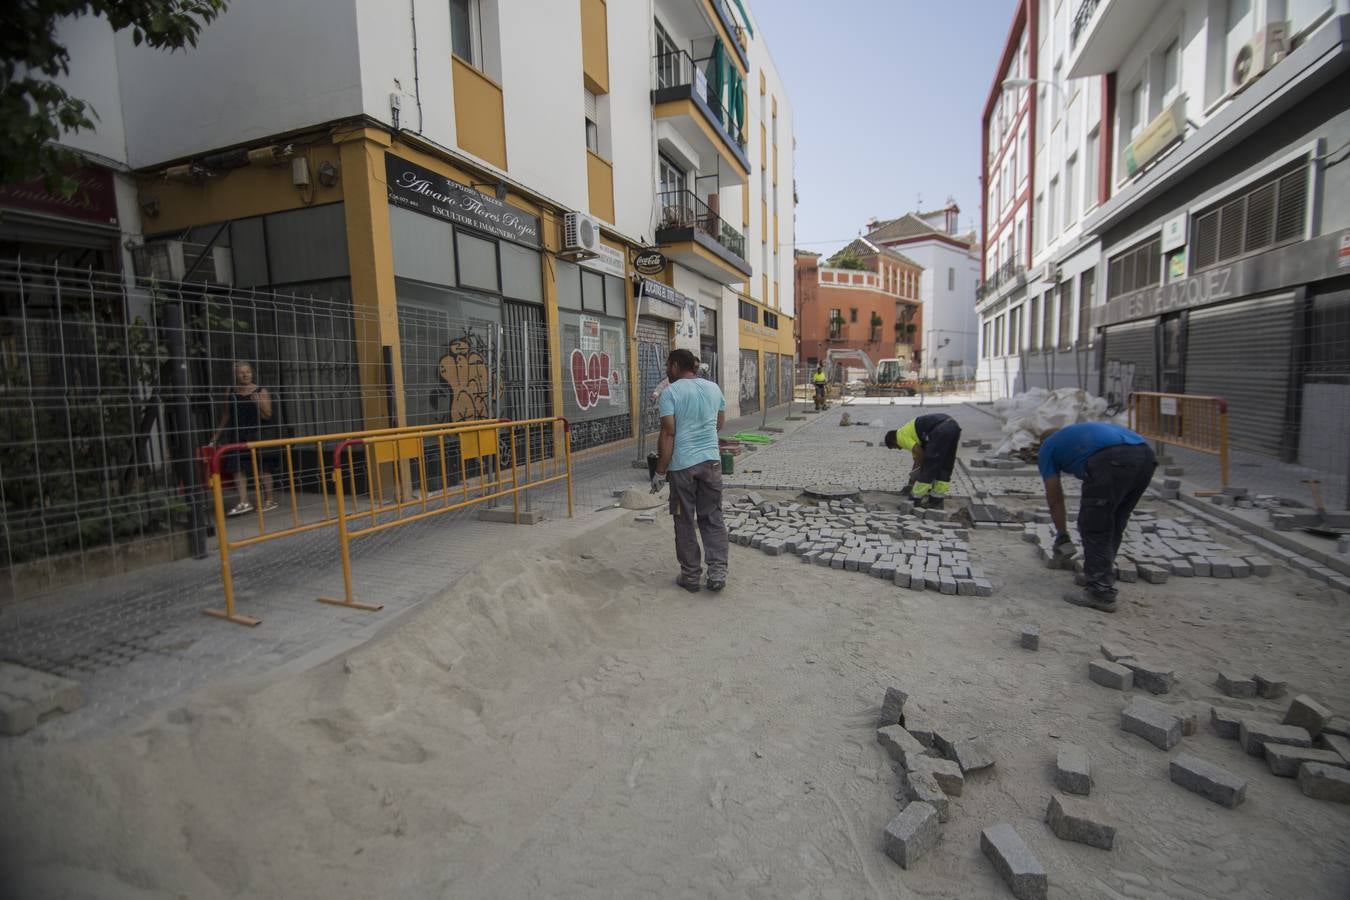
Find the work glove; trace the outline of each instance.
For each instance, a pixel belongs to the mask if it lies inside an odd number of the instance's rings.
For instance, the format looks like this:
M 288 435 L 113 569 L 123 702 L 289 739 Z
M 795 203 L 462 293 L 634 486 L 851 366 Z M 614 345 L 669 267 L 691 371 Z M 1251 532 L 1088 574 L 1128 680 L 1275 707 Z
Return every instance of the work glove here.
M 653 495 L 660 491 L 666 480 L 666 476 L 662 474 L 655 474 L 651 477 L 650 484 L 650 491 Z
M 1076 555 L 1077 551 L 1071 537 L 1067 533 L 1061 532 L 1056 535 L 1053 546 L 1053 553 L 1056 558 L 1061 561 L 1066 561 L 1071 559 Z

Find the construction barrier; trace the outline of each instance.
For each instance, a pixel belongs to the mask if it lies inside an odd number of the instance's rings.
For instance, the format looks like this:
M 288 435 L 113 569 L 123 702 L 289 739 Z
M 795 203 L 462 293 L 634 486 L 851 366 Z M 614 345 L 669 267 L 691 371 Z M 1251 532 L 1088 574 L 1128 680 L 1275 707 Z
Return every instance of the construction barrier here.
M 1130 428 L 1141 436 L 1164 444 L 1216 455 L 1219 459 L 1221 488 L 1228 487 L 1229 465 L 1228 414 L 1226 399 L 1221 397 L 1148 392 L 1134 392 L 1129 395 L 1128 408 Z
M 202 610 L 205 614 L 252 627 L 261 620 L 236 612 L 230 554 L 243 548 L 332 527 L 338 532 L 346 599 L 319 598 L 325 602 L 374 611 L 381 606 L 355 602 L 352 596 L 349 547 L 351 538 L 509 496 L 518 522 L 520 492 L 566 480 L 569 518 L 573 514 L 570 426 L 562 416 L 527 420 L 496 420 L 372 430 L 221 445 L 210 449 L 209 471 L 225 606 Z M 230 537 L 222 471 L 228 459 L 233 470 L 246 471 L 256 502 L 248 516 L 256 519 L 256 533 Z M 263 497 L 272 495 L 268 486 L 283 461 L 289 521 L 269 529 Z M 315 454 L 321 507 L 303 501 L 294 457 L 302 452 Z M 458 457 L 458 484 L 451 486 L 447 461 L 448 450 Z M 369 517 L 370 524 L 353 531 L 352 519 Z M 237 454 L 247 454 L 247 463 L 242 466 Z M 366 485 L 361 491 L 357 473 Z M 331 451 L 331 467 L 325 464 Z

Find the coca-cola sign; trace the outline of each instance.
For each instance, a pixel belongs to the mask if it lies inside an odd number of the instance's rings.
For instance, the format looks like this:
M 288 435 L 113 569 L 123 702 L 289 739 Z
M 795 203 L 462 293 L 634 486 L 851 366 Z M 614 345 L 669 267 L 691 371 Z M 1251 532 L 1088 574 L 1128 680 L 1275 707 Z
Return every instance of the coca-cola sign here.
M 440 219 L 479 230 L 500 238 L 536 247 L 540 245 L 540 225 L 538 217 L 524 210 L 393 155 L 386 153 L 386 175 L 389 203 Z
M 633 266 L 640 273 L 647 275 L 659 275 L 666 269 L 667 261 L 663 254 L 655 250 L 647 250 L 638 254 L 634 259 Z

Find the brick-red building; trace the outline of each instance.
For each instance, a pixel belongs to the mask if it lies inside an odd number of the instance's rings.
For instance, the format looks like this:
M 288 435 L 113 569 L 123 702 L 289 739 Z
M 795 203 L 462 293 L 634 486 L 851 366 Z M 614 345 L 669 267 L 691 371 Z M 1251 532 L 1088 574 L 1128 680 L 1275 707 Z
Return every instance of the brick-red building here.
M 812 368 L 831 349 L 852 349 L 864 352 L 874 363 L 885 358 L 899 358 L 913 366 L 918 358 L 923 331 L 920 296 L 921 266 L 903 255 L 860 238 L 826 260 L 813 253 L 797 252 L 795 262 L 799 363 Z

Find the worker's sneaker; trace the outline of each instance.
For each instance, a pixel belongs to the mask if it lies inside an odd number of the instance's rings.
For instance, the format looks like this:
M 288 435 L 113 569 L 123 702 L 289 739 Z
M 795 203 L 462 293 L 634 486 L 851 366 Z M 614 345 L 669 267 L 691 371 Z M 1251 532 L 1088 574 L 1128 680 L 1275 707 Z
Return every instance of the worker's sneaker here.
M 697 578 L 688 579 L 682 575 L 675 579 L 676 585 L 691 593 L 698 593 L 701 589 L 699 582 Z
M 706 582 L 706 588 L 711 592 L 721 592 L 725 587 L 726 583 L 725 579 L 716 579 L 709 577 Z
M 1064 601 L 1077 606 L 1086 607 L 1109 613 L 1115 612 L 1117 608 L 1117 600 L 1113 597 L 1101 597 L 1087 590 L 1067 592 L 1061 597 Z

